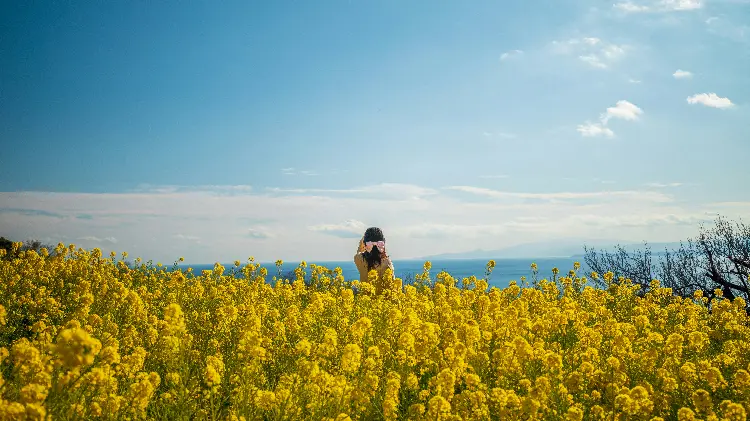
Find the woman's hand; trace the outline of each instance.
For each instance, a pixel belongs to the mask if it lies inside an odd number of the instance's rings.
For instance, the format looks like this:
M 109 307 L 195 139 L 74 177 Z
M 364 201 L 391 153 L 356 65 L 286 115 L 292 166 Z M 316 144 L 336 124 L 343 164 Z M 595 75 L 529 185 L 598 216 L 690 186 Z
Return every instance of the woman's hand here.
M 360 239 L 360 240 L 358 248 L 357 253 L 360 253 L 365 251 L 365 249 L 364 238 Z

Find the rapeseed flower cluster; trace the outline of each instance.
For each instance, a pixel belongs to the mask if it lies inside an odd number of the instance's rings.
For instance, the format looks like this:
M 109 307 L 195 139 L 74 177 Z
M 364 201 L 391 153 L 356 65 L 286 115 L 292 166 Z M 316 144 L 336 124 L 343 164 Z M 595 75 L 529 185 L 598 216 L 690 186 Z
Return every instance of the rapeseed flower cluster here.
M 444 271 L 432 277 L 428 261 L 414 284 L 408 286 L 388 272 L 381 280 L 373 273 L 368 280 L 345 280 L 340 270 L 301 263 L 292 279 L 271 278 L 251 257 L 244 266 L 237 261 L 228 273 L 221 264 L 199 275 L 142 263 L 127 264 L 113 254 L 105 258 L 98 249 L 88 251 L 60 244 L 53 254 L 22 251 L 17 257 L 0 256 L 0 420 L 90 419 L 323 420 L 746 420 L 750 404 L 750 325 L 742 298 L 707 300 L 699 293 L 688 299 L 677 297 L 654 281 L 648 291 L 641 291 L 627 279 L 617 279 L 610 273 L 600 275 L 609 285 L 604 289 L 590 288 L 576 263 L 566 277 L 556 269 L 550 279 L 536 279 L 536 265 L 532 265 L 533 282 L 512 283 L 506 288 L 490 288 L 486 279 L 455 279 Z M 487 266 L 488 277 L 495 265 L 492 261 Z

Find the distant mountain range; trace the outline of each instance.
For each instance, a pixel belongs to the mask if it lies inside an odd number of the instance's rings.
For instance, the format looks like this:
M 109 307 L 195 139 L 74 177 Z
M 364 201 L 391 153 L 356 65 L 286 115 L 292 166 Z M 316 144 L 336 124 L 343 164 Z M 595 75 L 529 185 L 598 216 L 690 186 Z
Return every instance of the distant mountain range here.
M 465 259 L 501 259 L 506 258 L 510 259 L 527 258 L 564 258 L 583 257 L 585 253 L 584 246 L 600 250 L 613 251 L 618 244 L 630 252 L 644 248 L 644 242 L 619 242 L 615 240 L 581 240 L 577 242 L 568 240 L 564 242 L 543 242 L 522 244 L 494 250 L 485 250 L 479 249 L 471 251 L 440 254 L 420 257 L 416 260 L 442 260 Z M 680 242 L 669 242 L 665 243 L 647 243 L 654 255 L 663 254 L 665 249 L 673 250 L 679 247 Z

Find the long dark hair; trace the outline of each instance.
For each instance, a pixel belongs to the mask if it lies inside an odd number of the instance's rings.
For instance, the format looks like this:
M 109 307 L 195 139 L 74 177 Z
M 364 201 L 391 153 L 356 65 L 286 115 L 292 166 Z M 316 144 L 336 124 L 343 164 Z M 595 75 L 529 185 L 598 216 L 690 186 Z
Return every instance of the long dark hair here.
M 384 251 L 379 250 L 378 246 L 373 246 L 370 252 L 363 252 L 364 259 L 367 265 L 368 271 L 377 266 L 381 263 L 381 259 L 386 256 Z M 363 239 L 364 243 L 370 242 L 385 241 L 384 235 L 381 229 L 376 227 L 370 227 L 365 231 Z

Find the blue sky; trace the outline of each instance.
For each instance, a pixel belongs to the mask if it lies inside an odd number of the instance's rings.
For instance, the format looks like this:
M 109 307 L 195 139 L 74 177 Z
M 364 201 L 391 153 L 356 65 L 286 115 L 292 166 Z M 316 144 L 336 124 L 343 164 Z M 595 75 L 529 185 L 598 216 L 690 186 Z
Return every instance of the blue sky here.
M 750 171 L 746 168 L 750 149 L 750 0 L 644 0 L 628 2 L 577 0 L 507 2 L 329 1 L 321 2 L 193 2 L 187 3 L 95 2 L 8 5 L 0 21 L 0 139 L 0 235 L 18 239 L 33 237 L 119 251 L 170 262 L 181 256 L 193 262 L 227 261 L 252 255 L 262 259 L 348 259 L 360 233 L 370 224 L 383 227 L 393 255 L 401 258 L 568 238 L 671 241 L 695 234 L 697 224 L 719 213 L 735 219 L 750 215 Z

